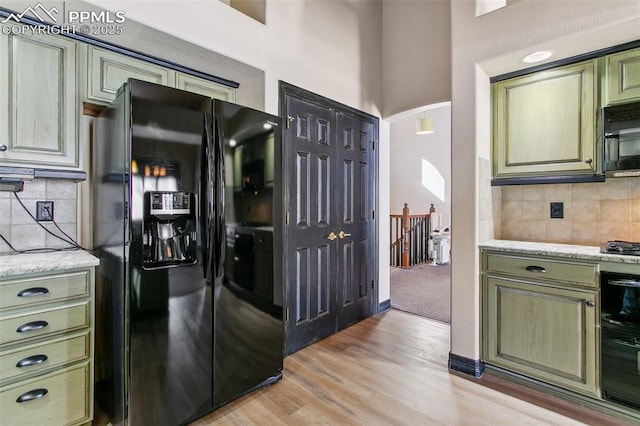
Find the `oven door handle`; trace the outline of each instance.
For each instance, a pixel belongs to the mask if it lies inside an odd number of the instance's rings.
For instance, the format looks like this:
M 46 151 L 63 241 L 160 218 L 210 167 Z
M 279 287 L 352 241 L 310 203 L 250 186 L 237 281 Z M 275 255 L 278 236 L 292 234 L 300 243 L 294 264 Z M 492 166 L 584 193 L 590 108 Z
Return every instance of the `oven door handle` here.
M 635 280 L 631 279 L 621 279 L 619 280 L 611 280 L 607 281 L 608 283 L 609 284 L 624 287 L 631 287 L 640 288 L 640 281 Z
M 637 349 L 639 349 L 640 348 L 640 344 L 623 340 L 617 339 L 611 339 L 610 342 L 613 343 L 623 346 L 632 348 Z

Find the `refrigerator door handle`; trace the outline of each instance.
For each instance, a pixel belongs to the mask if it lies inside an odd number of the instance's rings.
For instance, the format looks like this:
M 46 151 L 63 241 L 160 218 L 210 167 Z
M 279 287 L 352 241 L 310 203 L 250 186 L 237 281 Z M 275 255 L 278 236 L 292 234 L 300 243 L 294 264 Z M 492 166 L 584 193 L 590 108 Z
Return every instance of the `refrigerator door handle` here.
M 209 114 L 204 114 L 204 128 L 202 148 L 201 171 L 201 213 L 201 237 L 203 242 L 201 245 L 203 265 L 203 274 L 205 278 L 212 279 L 213 272 L 212 265 L 213 259 L 210 252 L 213 248 L 213 241 L 214 236 L 211 225 L 214 217 L 214 208 L 215 192 L 213 188 L 215 165 L 213 157 L 212 123 Z
M 215 135 L 215 192 L 215 223 L 216 231 L 215 246 L 213 249 L 215 253 L 215 271 L 217 279 L 223 277 L 226 242 L 225 215 L 225 172 L 224 149 L 224 134 L 218 118 L 216 118 Z

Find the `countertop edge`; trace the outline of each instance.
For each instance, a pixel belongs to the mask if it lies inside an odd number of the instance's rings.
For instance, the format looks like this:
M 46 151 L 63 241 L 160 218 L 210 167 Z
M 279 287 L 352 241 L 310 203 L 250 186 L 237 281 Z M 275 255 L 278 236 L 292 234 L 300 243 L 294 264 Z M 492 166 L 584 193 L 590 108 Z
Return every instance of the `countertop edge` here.
M 0 278 L 5 278 L 20 275 L 24 275 L 51 272 L 63 271 L 81 268 L 94 267 L 100 264 L 100 260 L 88 252 L 83 250 L 70 250 L 47 253 L 15 254 L 6 254 L 0 255 Z
M 601 253 L 599 246 L 589 246 L 549 243 L 508 240 L 489 240 L 477 245 L 481 249 L 492 250 L 502 252 L 513 252 L 526 254 L 543 255 L 586 260 L 624 263 L 631 264 L 640 264 L 640 256 L 620 255 L 615 254 Z

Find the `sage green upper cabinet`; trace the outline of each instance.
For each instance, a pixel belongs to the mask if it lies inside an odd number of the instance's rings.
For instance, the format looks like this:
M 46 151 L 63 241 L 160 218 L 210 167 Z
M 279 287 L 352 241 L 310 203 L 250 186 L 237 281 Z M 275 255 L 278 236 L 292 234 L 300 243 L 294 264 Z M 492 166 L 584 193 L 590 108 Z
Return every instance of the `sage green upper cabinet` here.
M 136 79 L 176 88 L 235 103 L 235 89 L 217 83 L 180 72 L 149 62 L 118 53 L 87 45 L 86 50 L 86 100 L 93 103 L 102 104 L 108 104 L 115 98 L 117 90 L 130 78 Z
M 579 174 L 592 174 L 598 170 L 595 139 L 596 59 L 497 82 L 493 86 L 493 175 L 495 179 L 534 176 L 563 176 Z
M 62 166 L 69 169 L 79 168 L 78 129 L 79 105 L 76 79 L 77 75 L 77 43 L 67 38 L 48 35 L 28 34 L 3 34 L 0 37 L 0 145 L 0 166 Z
M 605 56 L 605 74 L 603 88 L 605 105 L 618 103 L 622 103 L 634 100 L 640 100 L 640 48 Z
M 183 90 L 230 102 L 235 102 L 235 89 L 207 80 L 179 72 L 176 72 L 176 87 Z
M 100 104 L 108 104 L 115 98 L 117 90 L 130 78 L 151 82 L 167 86 L 175 86 L 175 71 L 144 61 L 114 52 L 87 45 L 86 50 L 86 60 L 87 74 L 86 100 Z

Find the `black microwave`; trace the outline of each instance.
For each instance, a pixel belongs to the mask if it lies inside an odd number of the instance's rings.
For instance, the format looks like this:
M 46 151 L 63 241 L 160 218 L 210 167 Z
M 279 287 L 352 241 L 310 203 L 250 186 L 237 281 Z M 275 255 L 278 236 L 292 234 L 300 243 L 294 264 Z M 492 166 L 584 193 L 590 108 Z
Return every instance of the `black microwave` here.
M 640 176 L 640 101 L 626 104 L 607 107 L 603 108 L 603 127 L 604 163 L 603 167 L 606 177 L 619 177 Z

